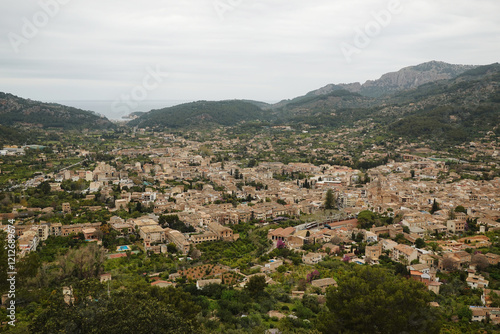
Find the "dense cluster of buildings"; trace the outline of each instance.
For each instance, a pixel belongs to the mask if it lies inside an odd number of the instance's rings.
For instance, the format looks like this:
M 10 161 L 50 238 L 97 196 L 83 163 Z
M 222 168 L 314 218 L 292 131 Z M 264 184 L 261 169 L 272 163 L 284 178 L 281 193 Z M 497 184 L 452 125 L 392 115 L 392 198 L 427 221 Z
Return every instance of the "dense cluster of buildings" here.
M 172 231 L 160 232 L 157 224 L 144 226 L 140 233 L 146 244 L 171 240 L 181 249 L 186 249 L 186 242 L 192 244 L 219 239 L 231 240 L 232 236 L 226 236 L 231 229 L 223 226 L 253 219 L 264 221 L 281 217 L 297 217 L 303 214 L 312 214 L 322 209 L 327 189 L 333 189 L 335 196 L 336 205 L 344 211 L 353 215 L 365 210 L 403 217 L 398 227 L 378 227 L 363 232 L 366 241 L 377 241 L 377 236 L 389 234 L 392 238 L 401 231 L 393 229 L 405 226 L 410 230 L 404 236 L 411 241 L 438 233 L 445 234 L 458 234 L 466 230 L 466 219 L 476 219 L 483 230 L 499 227 L 500 209 L 500 178 L 486 182 L 467 179 L 457 181 L 444 162 L 408 155 L 403 157 L 407 162 L 393 162 L 370 170 L 363 178 L 371 181 L 361 185 L 362 172 L 347 167 L 301 163 L 264 162 L 252 168 L 240 168 L 236 162 L 213 162 L 213 157 L 194 154 L 185 148 L 171 147 L 161 149 L 137 149 L 115 150 L 114 155 L 132 157 L 142 154 L 150 154 L 151 159 L 149 163 L 110 164 L 101 162 L 91 170 L 81 169 L 65 170 L 55 174 L 37 176 L 27 182 L 25 186 L 34 186 L 49 179 L 52 191 L 63 191 L 60 184 L 65 180 L 83 180 L 89 183 L 86 199 L 93 199 L 97 193 L 114 202 L 114 207 L 108 207 L 110 211 L 126 209 L 133 203 L 140 203 L 144 206 L 151 207 L 156 215 L 175 212 L 183 222 L 197 228 L 197 234 L 183 237 Z M 307 241 L 300 235 L 295 234 L 288 236 L 274 236 L 273 240 L 286 238 L 291 246 L 299 246 Z M 36 242 L 31 239 L 28 225 L 19 226 L 19 236 L 26 232 L 27 248 L 34 249 Z M 313 235 L 314 240 L 330 241 L 333 231 L 329 229 Z M 31 211 L 49 212 L 55 208 L 31 208 L 15 207 L 14 212 L 22 216 L 22 212 Z M 60 226 L 61 235 L 84 232 L 77 227 Z M 336 228 L 340 238 L 351 233 L 349 226 Z M 398 254 L 412 261 L 414 257 L 409 251 L 397 250 Z M 434 202 L 439 203 L 440 209 L 430 215 L 429 210 Z M 119 196 L 113 196 L 113 188 L 119 185 L 122 190 Z M 138 184 L 143 191 L 130 191 L 137 188 L 137 180 L 152 180 Z M 71 209 L 67 203 L 62 206 L 63 213 L 70 213 Z M 200 143 L 192 143 L 191 151 L 197 152 Z M 457 206 L 465 207 L 465 211 L 455 212 Z M 100 206 L 88 208 L 97 210 Z
M 470 271 L 474 261 L 468 249 L 488 247 L 492 242 L 484 235 L 452 240 L 446 237 L 461 234 L 468 229 L 468 221 L 474 221 L 480 232 L 500 228 L 500 178 L 487 181 L 461 180 L 441 161 L 405 155 L 403 162 L 390 161 L 385 165 L 371 169 L 365 174 L 347 167 L 301 163 L 262 162 L 254 167 L 242 168 L 234 161 L 213 162 L 215 157 L 198 155 L 201 143 L 189 143 L 188 147 L 172 147 L 157 149 L 117 149 L 112 154 L 132 159 L 139 155 L 149 155 L 150 162 L 112 163 L 99 162 L 93 169 L 70 169 L 47 175 L 40 175 L 25 183 L 25 187 L 32 187 L 49 180 L 52 191 L 64 191 L 60 185 L 66 180 L 88 182 L 85 200 L 93 200 L 98 193 L 108 203 L 114 203 L 106 208 L 112 212 L 130 208 L 132 204 L 152 208 L 153 214 L 126 220 L 114 215 L 109 222 L 63 225 L 58 223 L 30 223 L 30 217 L 23 218 L 24 212 L 46 213 L 53 212 L 55 208 L 27 208 L 15 205 L 13 213 L 2 214 L 2 218 L 20 218 L 15 228 L 22 252 L 36 250 L 38 243 L 51 235 L 66 236 L 83 233 L 85 239 L 99 241 L 102 235 L 100 225 L 106 223 L 122 234 L 137 233 L 147 251 L 166 252 L 168 243 L 173 243 L 180 252 L 187 254 L 192 246 L 207 241 L 235 241 L 238 237 L 228 225 L 254 220 L 265 222 L 314 213 L 323 209 L 327 190 L 333 190 L 336 206 L 352 218 L 362 211 L 368 210 L 398 219 L 397 224 L 360 229 L 356 219 L 322 222 L 317 225 L 270 229 L 267 237 L 276 245 L 280 242 L 293 249 L 299 250 L 307 243 L 324 244 L 320 252 L 303 254 L 303 263 L 316 264 L 327 254 L 342 253 L 345 260 L 362 264 L 375 263 L 383 254 L 408 266 L 413 278 L 425 283 L 432 291 L 438 293 L 440 284 L 436 277 L 436 271 L 457 268 Z M 195 232 L 183 233 L 159 224 L 158 216 L 174 212 L 185 225 L 193 227 Z M 488 282 L 472 270 L 467 281 L 472 288 L 487 288 Z M 434 240 L 438 246 L 435 250 L 417 249 L 416 239 Z M 367 245 L 362 255 L 356 249 L 356 240 L 360 236 Z M 485 254 L 488 264 L 497 264 L 500 260 L 497 254 Z M 263 270 L 271 271 L 278 267 L 278 261 L 265 266 Z M 68 203 L 63 203 L 61 210 L 67 214 L 73 210 Z M 435 202 L 439 207 L 431 214 L 430 209 Z M 87 207 L 96 211 L 103 206 Z M 116 195 L 116 186 L 120 186 L 120 194 Z M 399 242 L 393 241 L 399 236 Z

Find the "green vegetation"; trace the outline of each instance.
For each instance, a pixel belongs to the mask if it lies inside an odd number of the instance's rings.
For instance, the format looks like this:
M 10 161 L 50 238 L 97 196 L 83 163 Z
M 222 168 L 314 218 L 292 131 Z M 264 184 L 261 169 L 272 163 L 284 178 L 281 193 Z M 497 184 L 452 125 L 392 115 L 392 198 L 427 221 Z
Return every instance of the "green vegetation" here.
M 47 128 L 78 129 L 90 128 L 99 129 L 113 128 L 115 126 L 107 119 L 97 115 L 95 113 L 61 105 L 53 103 L 45 103 L 24 99 L 10 94 L 0 93 L 0 120 L 0 124 L 10 126 L 21 124 L 30 124 Z
M 430 213 L 433 214 L 437 211 L 441 210 L 440 209 L 440 206 L 438 202 L 434 198 L 432 206 L 430 210 Z
M 74 286 L 75 302 L 70 307 L 64 302 L 61 291 L 57 291 L 57 295 L 50 295 L 44 303 L 44 309 L 37 315 L 29 326 L 30 333 L 50 334 L 59 332 L 86 333 L 175 333 L 181 334 L 194 332 L 199 325 L 195 317 L 200 310 L 198 306 L 194 304 L 190 295 L 172 288 L 162 289 L 142 286 L 135 289 L 115 292 L 109 297 L 104 287 L 94 280 L 84 280 Z
M 440 329 L 439 317 L 428 304 L 432 299 L 430 294 L 421 283 L 411 280 L 407 280 L 393 275 L 381 268 L 367 267 L 356 267 L 341 278 L 338 287 L 329 291 L 327 297 L 328 312 L 324 312 L 320 317 L 320 330 L 325 333 L 419 333 L 423 332 L 430 333 L 439 333 Z M 390 317 L 384 316 L 390 313 Z
M 168 227 L 172 229 L 180 231 L 182 233 L 195 232 L 195 229 L 191 226 L 187 225 L 178 219 L 180 218 L 176 215 L 161 215 L 159 219 L 159 224 L 163 227 Z
M 328 189 L 325 200 L 324 206 L 326 210 L 330 210 L 335 209 L 335 200 L 333 192 L 331 189 Z
M 446 144 L 455 143 L 460 143 L 477 136 L 478 129 L 485 131 L 491 130 L 496 126 L 500 109 L 500 105 L 486 104 L 473 109 L 461 106 L 451 107 L 437 107 L 427 111 L 414 115 L 405 118 L 392 124 L 389 129 L 399 136 L 405 135 L 409 138 L 422 138 L 434 140 L 441 142 L 444 140 Z
M 218 102 L 202 101 L 184 104 L 159 110 L 154 110 L 128 123 L 130 126 L 151 127 L 157 127 L 157 126 L 176 129 L 191 126 L 201 125 L 205 127 L 210 124 L 214 124 L 227 126 L 231 126 L 243 121 L 265 120 L 268 117 L 265 112 L 255 105 L 247 102 L 234 100 L 236 101 L 222 101 Z
M 346 213 L 357 214 L 360 229 L 399 223 L 407 211 L 382 205 L 386 213 L 374 202 L 370 177 L 402 180 L 401 205 L 414 209 L 413 200 L 437 197 L 442 204 L 442 189 L 455 182 L 475 184 L 478 190 L 500 174 L 494 153 L 498 146 L 498 65 L 467 72 L 459 79 L 441 80 L 387 97 L 380 86 L 354 94 L 345 90 L 346 86 L 329 87 L 273 106 L 253 101 L 197 102 L 145 113 L 128 125 L 93 131 L 85 128 L 100 120 L 65 107 L 22 100 L 6 94 L 1 95 L 0 119 L 10 126 L 0 125 L 0 143 L 36 143 L 42 145 L 15 155 L 0 156 L 0 208 L 4 225 L 14 215 L 20 228 L 48 223 L 61 223 L 64 229 L 73 224 L 100 223 L 94 235 L 102 244 L 85 240 L 89 232 L 49 237 L 16 263 L 16 328 L 2 327 L 14 333 L 263 333 L 272 328 L 284 333 L 453 333 L 496 332 L 492 323 L 472 323 L 469 306 L 481 306 L 481 292 L 466 285 L 467 274 L 444 257 L 438 276 L 442 284 L 439 296 L 428 291 L 424 285 L 413 280 L 405 264 L 392 261 L 390 251 L 383 252 L 378 262 L 366 256 L 366 266 L 350 262 L 353 253 L 362 259 L 369 244 L 362 230 L 330 236 L 330 245 L 324 246 L 329 234 L 303 230 L 289 240 L 297 246 L 289 249 L 285 242 L 268 240 L 269 229 L 293 227 L 312 221 L 323 221 Z M 185 234 L 206 232 L 196 222 L 220 215 L 239 237 L 235 242 L 220 241 L 192 244 L 187 254 L 168 238 L 165 242 L 141 240 L 140 228 L 131 227 L 129 219 L 154 213 L 159 216 L 159 225 Z M 500 254 L 500 231 L 486 231 L 492 245 L 459 238 L 479 234 L 481 219 L 466 217 L 465 232 L 454 237 L 471 257 L 471 263 L 490 283 L 489 288 L 500 289 L 500 266 L 488 263 L 487 253 Z M 335 209 L 337 202 L 332 189 L 322 199 L 319 181 L 332 180 L 331 165 L 352 167 L 360 171 L 342 177 L 342 191 L 356 193 L 370 210 Z M 442 255 L 446 235 L 438 233 L 413 240 L 406 225 L 393 240 Z M 462 218 L 469 209 L 481 207 L 472 197 L 483 195 L 474 190 L 469 201 L 456 202 L 447 219 Z M 7 292 L 5 234 L 0 232 L 0 292 Z M 434 175 L 432 168 L 420 167 L 427 162 L 401 163 L 427 156 L 447 164 Z M 30 121 L 40 122 L 41 131 L 26 131 L 23 112 L 34 114 Z M 339 286 L 322 290 L 312 281 L 333 277 Z M 200 279 L 221 279 L 222 284 L 209 284 L 200 289 L 196 284 Z M 106 173 L 87 173 L 105 161 Z M 112 274 L 112 280 L 103 284 L 98 282 L 102 273 Z M 193 212 L 192 219 L 181 221 L 181 210 Z M 427 208 L 434 214 L 440 209 L 437 200 Z M 309 257 L 313 251 L 323 258 L 318 264 Z M 33 232 L 42 238 L 47 231 L 41 226 Z M 71 212 L 63 212 L 63 203 L 70 203 Z M 237 209 L 228 216 L 221 213 L 232 207 Z M 167 280 L 176 287 L 159 288 Z M 432 69 L 436 64 L 425 64 L 420 70 Z M 296 213 L 288 209 L 296 209 L 301 218 L 288 219 Z M 12 116 L 19 100 L 20 115 Z M 303 298 L 293 298 L 297 290 L 304 293 Z M 439 302 L 439 308 L 430 308 L 429 302 Z M 114 223 L 124 220 L 126 225 L 119 228 Z M 494 305 L 500 305 L 499 297 L 493 296 Z M 379 165 L 386 165 L 377 171 L 368 170 Z M 131 250 L 116 250 L 127 244 Z M 283 166 L 279 163 L 308 163 Z M 325 210 L 317 210 L 323 200 Z M 155 203 L 149 194 L 156 193 Z
M 256 296 L 263 293 L 265 288 L 266 288 L 267 284 L 263 275 L 257 275 L 251 277 L 248 282 L 245 286 L 251 296 Z
M 370 229 L 373 225 L 377 226 L 391 225 L 395 220 L 391 217 L 386 215 L 373 212 L 369 210 L 364 210 L 359 213 L 357 217 L 360 228 L 366 229 Z
M 38 131 L 32 131 L 27 132 L 14 128 L 0 125 L 0 148 L 4 146 L 4 145 L 21 144 L 28 142 L 36 143 L 37 139 Z

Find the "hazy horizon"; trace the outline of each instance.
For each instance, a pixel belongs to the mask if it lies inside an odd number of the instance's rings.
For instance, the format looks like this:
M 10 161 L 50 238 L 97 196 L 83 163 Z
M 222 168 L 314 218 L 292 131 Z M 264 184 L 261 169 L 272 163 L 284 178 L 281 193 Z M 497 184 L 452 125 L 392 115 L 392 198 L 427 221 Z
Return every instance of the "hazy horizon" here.
M 42 102 L 56 103 L 84 110 L 92 111 L 103 115 L 111 120 L 123 120 L 124 114 L 118 114 L 113 111 L 112 106 L 113 100 L 51 100 Z M 185 103 L 191 102 L 193 101 L 171 100 L 151 100 L 149 101 L 143 101 L 135 110 L 131 110 L 130 113 L 137 112 L 148 112 L 152 110 L 166 108 Z
M 47 103 L 55 103 L 80 109 L 95 112 L 104 116 L 111 120 L 123 120 L 123 117 L 129 114 L 118 113 L 114 112 L 112 106 L 114 100 L 48 100 L 46 101 L 40 101 Z M 167 108 L 186 103 L 194 102 L 200 100 L 150 100 L 146 101 L 142 101 L 137 108 L 130 111 L 130 113 L 137 112 L 148 112 L 152 110 Z M 280 102 L 278 101 L 258 101 L 260 102 L 271 103 L 269 104 Z
M 332 83 L 365 82 L 402 68 L 434 60 L 455 64 L 485 65 L 497 62 L 500 54 L 500 21 L 498 17 L 500 2 L 492 0 L 466 1 L 422 1 L 378 0 L 368 2 L 359 0 L 347 2 L 320 0 L 308 3 L 296 0 L 259 1 L 193 0 L 188 3 L 168 0 L 152 0 L 145 3 L 112 0 L 106 1 L 45 0 L 36 2 L 8 1 L 1 4 L 0 51 L 0 90 L 23 97 L 39 100 L 119 100 L 123 104 L 114 106 L 114 112 L 122 113 L 131 95 L 134 104 L 148 100 L 224 100 L 237 98 L 254 100 L 277 101 L 293 98 Z

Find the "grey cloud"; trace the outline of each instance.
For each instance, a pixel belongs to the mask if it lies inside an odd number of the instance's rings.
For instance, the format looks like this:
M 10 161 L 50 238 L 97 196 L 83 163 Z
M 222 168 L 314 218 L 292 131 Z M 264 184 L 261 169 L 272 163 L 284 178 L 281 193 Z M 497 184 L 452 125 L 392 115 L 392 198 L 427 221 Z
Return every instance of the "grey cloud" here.
M 220 18 L 214 6 L 216 2 L 229 4 L 229 0 L 194 0 L 190 1 L 154 0 L 143 2 L 128 0 L 117 1 L 71 0 L 25 45 L 21 45 L 19 54 L 14 52 L 7 36 L 11 31 L 20 35 L 24 17 L 29 19 L 41 9 L 37 1 L 19 1 L 7 0 L 0 5 L 0 74 L 0 91 L 12 92 L 24 97 L 46 100 L 87 99 L 114 99 L 117 94 L 129 90 L 141 80 L 146 67 L 159 65 L 171 74 L 157 90 L 151 93 L 150 98 L 181 100 L 247 98 L 266 100 L 277 100 L 294 97 L 329 83 L 363 81 L 377 78 L 385 72 L 394 71 L 401 67 L 436 59 L 455 63 L 482 64 L 496 62 L 500 53 L 500 23 L 497 17 L 500 7 L 498 0 L 461 1 L 402 0 L 403 12 L 392 17 L 391 21 L 348 65 L 340 49 L 341 43 L 352 43 L 357 29 L 363 29 L 373 18 L 372 13 L 386 9 L 390 1 L 366 0 L 343 1 L 317 0 L 308 2 L 296 0 L 242 0 Z

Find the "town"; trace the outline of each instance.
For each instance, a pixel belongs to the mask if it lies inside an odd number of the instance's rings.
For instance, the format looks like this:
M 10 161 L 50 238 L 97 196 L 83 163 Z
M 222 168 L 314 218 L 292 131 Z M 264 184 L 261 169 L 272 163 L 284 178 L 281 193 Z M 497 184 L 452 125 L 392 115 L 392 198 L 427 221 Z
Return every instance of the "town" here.
M 2 195 L 2 228 L 7 229 L 6 220 L 13 220 L 21 259 L 48 248 L 47 242 L 61 238 L 100 246 L 104 251 L 104 271 L 98 271 L 101 282 L 122 280 L 125 274 L 112 262 L 133 257 L 164 257 L 152 270 L 144 269 L 140 276 L 152 286 L 173 287 L 191 282 L 199 289 L 215 284 L 244 288 L 252 277 L 261 276 L 268 285 L 290 286 L 287 293 L 292 300 L 311 295 L 323 304 L 327 287 L 337 286 L 338 277 L 329 270 L 318 271 L 319 265 L 333 261 L 359 266 L 394 266 L 408 278 L 422 283 L 436 296 L 450 285 L 453 273 L 458 273 L 467 289 L 478 292 L 476 302 L 469 305 L 464 319 L 474 322 L 500 323 L 500 290 L 500 278 L 497 274 L 500 257 L 500 178 L 463 177 L 458 170 L 468 163 L 430 157 L 417 153 L 402 153 L 396 159 L 386 155 L 386 162 L 370 169 L 354 169 L 345 165 L 315 164 L 303 162 L 254 161 L 244 164 L 227 154 L 227 142 L 208 144 L 170 134 L 151 137 L 144 131 L 135 138 L 142 147 L 113 148 L 101 156 L 90 147 L 73 147 L 48 150 L 43 146 L 7 147 L 1 151 L 4 158 L 14 160 L 27 154 L 46 167 L 54 167 L 54 160 L 77 156 L 76 164 L 51 172 L 42 170 L 23 182 L 10 186 L 10 195 Z M 297 316 L 284 308 L 268 311 L 268 319 L 278 319 Z M 64 286 L 63 294 L 67 305 L 74 301 L 73 286 Z M 498 156 L 498 149 L 493 146 L 490 156 Z M 439 302 L 433 301 L 431 306 L 440 308 Z

